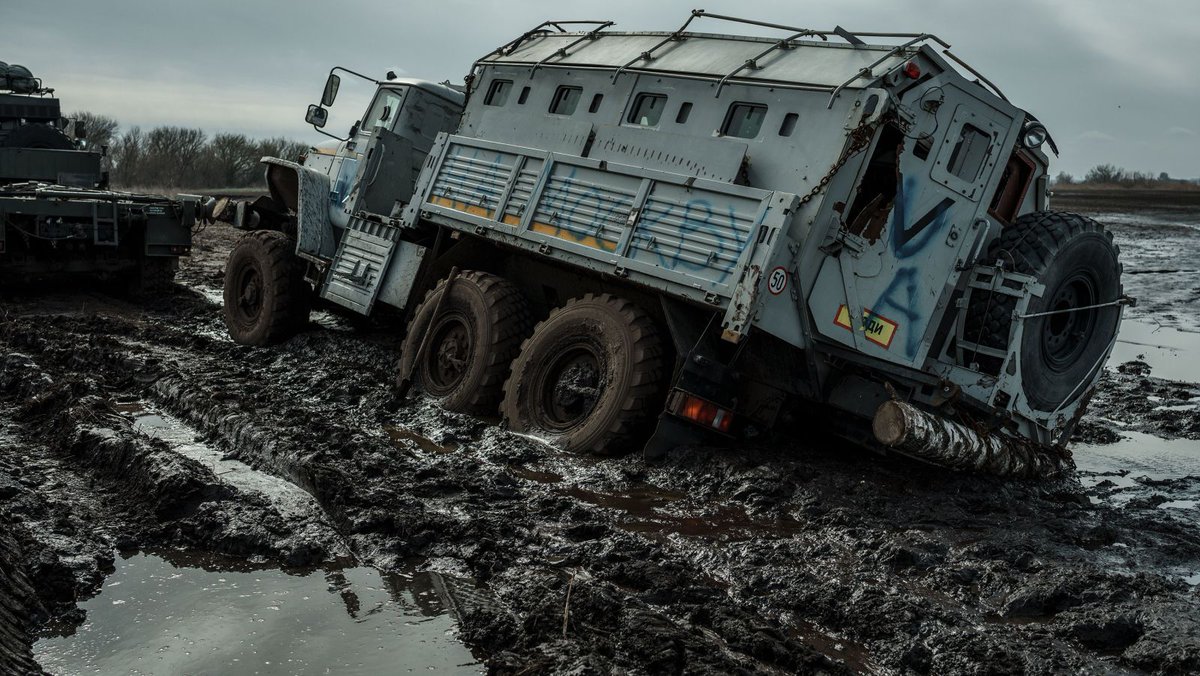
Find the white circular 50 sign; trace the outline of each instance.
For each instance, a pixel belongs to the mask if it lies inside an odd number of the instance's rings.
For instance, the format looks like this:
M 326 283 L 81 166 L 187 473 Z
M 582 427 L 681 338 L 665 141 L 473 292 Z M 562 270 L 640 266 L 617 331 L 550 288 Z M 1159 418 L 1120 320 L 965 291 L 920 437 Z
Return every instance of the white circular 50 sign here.
M 773 295 L 778 295 L 786 289 L 788 280 L 788 274 L 784 267 L 778 265 L 770 274 L 767 285 L 768 291 Z

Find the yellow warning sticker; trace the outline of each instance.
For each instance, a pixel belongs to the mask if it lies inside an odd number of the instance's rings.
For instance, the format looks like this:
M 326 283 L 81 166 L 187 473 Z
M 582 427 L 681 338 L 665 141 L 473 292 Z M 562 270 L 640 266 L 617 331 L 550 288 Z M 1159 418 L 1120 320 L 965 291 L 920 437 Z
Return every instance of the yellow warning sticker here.
M 864 309 L 863 316 L 862 329 L 867 339 L 888 350 L 898 328 L 898 324 L 893 321 L 875 313 L 868 309 Z M 839 306 L 834 323 L 848 330 L 854 330 L 850 320 L 850 314 L 845 304 Z

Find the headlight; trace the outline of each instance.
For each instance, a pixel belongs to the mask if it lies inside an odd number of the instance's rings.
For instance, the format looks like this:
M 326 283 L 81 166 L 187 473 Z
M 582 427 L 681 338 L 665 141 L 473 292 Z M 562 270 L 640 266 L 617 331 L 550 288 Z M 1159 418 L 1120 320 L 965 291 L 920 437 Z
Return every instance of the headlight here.
M 1029 149 L 1037 149 L 1048 139 L 1048 132 L 1044 126 L 1040 122 L 1030 121 L 1024 125 L 1022 140 L 1024 146 Z

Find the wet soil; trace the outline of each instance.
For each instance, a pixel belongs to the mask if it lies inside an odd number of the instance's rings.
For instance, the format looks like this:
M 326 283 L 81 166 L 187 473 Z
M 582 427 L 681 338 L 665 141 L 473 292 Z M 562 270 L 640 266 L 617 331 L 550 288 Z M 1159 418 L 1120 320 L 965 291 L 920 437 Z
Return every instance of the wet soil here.
M 150 561 L 138 551 L 216 555 L 262 567 L 373 567 L 385 573 L 438 575 L 439 602 L 454 620 L 453 637 L 482 662 L 464 667 L 502 673 L 729 673 L 1186 672 L 1200 670 L 1200 440 L 1200 388 L 1147 358 L 1109 369 L 1076 445 L 1077 475 L 1051 483 L 1007 481 L 950 473 L 897 458 L 877 457 L 801 429 L 739 448 L 686 448 L 650 465 L 637 456 L 597 459 L 564 454 L 480 420 L 446 413 L 424 400 L 397 401 L 389 388 L 401 328 L 383 323 L 360 329 L 328 312 L 315 313 L 307 331 L 278 347 L 256 350 L 235 345 L 225 335 L 219 309 L 221 266 L 238 233 L 213 225 L 200 238 L 173 294 L 146 304 L 72 290 L 6 296 L 0 338 L 0 656 L 18 672 L 34 670 L 32 640 L 44 668 L 67 671 L 65 635 L 88 619 L 77 639 L 123 617 L 98 611 L 127 562 Z M 1193 233 L 1148 218 L 1115 228 L 1128 271 L 1168 265 L 1155 257 L 1180 247 L 1200 248 Z M 1128 275 L 1126 289 L 1157 298 L 1126 315 L 1145 323 L 1173 313 L 1167 328 L 1184 332 L 1200 301 L 1186 275 L 1170 285 L 1151 275 Z M 1136 246 L 1161 231 L 1171 243 L 1158 249 Z M 405 651 L 404 631 L 387 647 Z

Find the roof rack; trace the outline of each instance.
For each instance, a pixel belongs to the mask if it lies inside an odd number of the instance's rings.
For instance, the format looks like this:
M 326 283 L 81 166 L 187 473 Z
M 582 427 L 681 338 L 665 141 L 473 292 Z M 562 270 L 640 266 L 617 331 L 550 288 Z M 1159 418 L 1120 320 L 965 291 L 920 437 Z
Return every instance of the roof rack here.
M 635 64 L 652 61 L 657 51 L 673 42 L 680 42 L 687 39 L 686 31 L 696 19 L 705 18 L 759 27 L 790 31 L 790 35 L 779 40 L 719 79 L 716 90 L 717 97 L 729 81 L 747 69 L 758 69 L 760 60 L 776 50 L 785 50 L 795 47 L 795 41 L 808 37 L 816 37 L 826 41 L 835 36 L 857 49 L 867 45 L 861 38 L 886 38 L 904 40 L 849 79 L 833 89 L 828 105 L 831 107 L 838 94 L 858 79 L 873 76 L 873 69 L 889 59 L 927 41 L 937 43 L 946 57 L 966 70 L 1006 102 L 1006 97 L 997 87 L 964 61 L 950 51 L 950 44 L 931 33 L 875 32 L 849 31 L 837 25 L 833 30 L 817 30 L 708 12 L 702 9 L 693 9 L 684 23 L 676 30 L 633 59 L 616 68 L 612 76 L 614 82 L 627 70 L 640 70 Z M 499 47 L 473 63 L 469 79 L 474 75 L 480 63 L 497 54 L 509 55 L 531 38 L 548 34 L 569 32 L 564 26 L 591 25 L 595 27 L 564 47 L 534 64 L 533 72 L 553 59 L 565 57 L 576 45 L 599 38 L 603 30 L 614 25 L 614 21 L 582 20 L 543 22 L 514 40 Z

